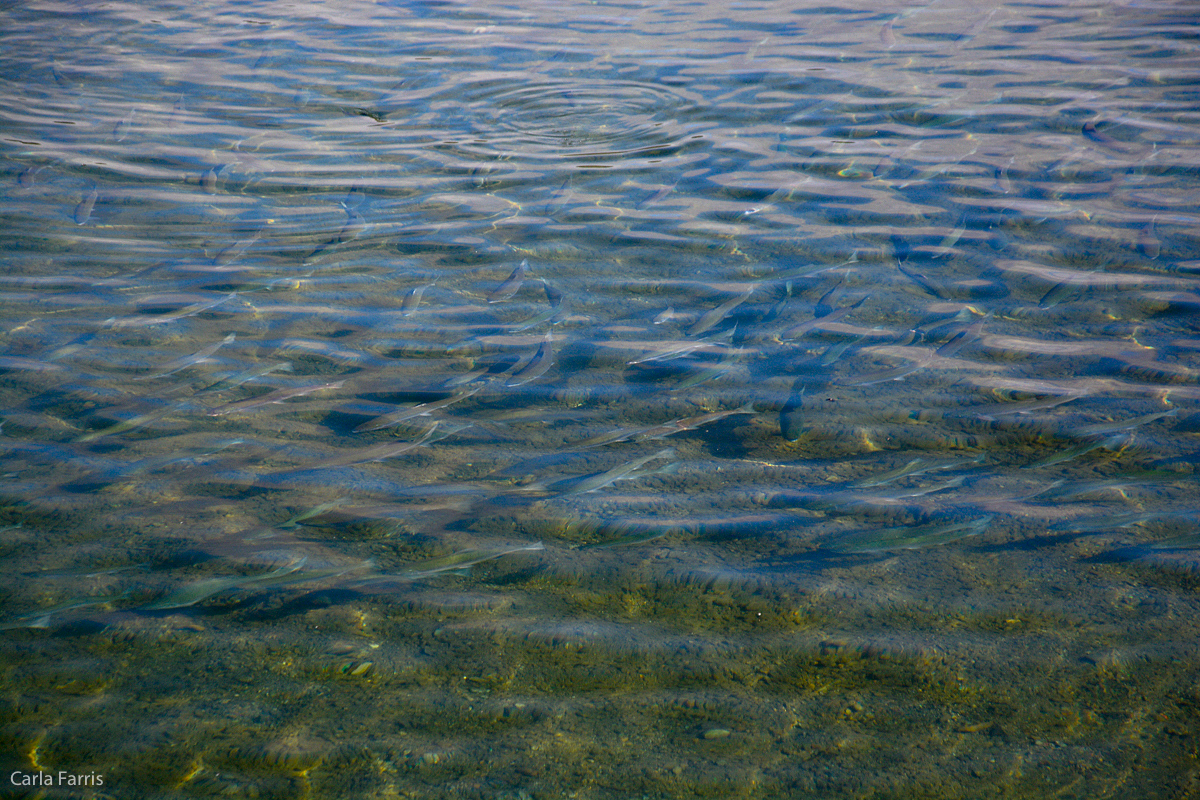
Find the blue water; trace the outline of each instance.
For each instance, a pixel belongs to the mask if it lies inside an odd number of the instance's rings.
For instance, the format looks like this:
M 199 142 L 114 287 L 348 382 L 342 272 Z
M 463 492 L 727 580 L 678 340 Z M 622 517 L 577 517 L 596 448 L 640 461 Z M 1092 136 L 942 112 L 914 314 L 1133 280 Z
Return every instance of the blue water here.
M 456 2 L 127 6 L 42 3 L 0 10 L 0 253 L 0 655 L 8 704 L 0 720 L 4 771 L 15 794 L 70 797 L 995 797 L 1182 796 L 1195 782 L 1200 358 L 1196 20 L 1186 3 L 967 5 L 936 1 L 919 6 L 617 3 L 473 6 Z

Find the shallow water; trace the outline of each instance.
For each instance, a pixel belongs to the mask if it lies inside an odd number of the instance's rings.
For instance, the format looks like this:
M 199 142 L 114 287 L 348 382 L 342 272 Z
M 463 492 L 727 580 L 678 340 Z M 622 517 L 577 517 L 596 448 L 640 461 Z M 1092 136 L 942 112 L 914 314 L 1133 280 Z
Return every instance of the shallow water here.
M 1194 10 L 1184 3 L 965 5 L 937 1 L 920 6 L 615 3 L 473 6 L 453 2 L 217 5 L 35 4 L 0 11 L 0 179 L 4 226 L 0 368 L 2 770 L 17 793 L 99 797 L 828 797 L 1175 797 L 1196 790 L 1200 387 L 1197 58 Z

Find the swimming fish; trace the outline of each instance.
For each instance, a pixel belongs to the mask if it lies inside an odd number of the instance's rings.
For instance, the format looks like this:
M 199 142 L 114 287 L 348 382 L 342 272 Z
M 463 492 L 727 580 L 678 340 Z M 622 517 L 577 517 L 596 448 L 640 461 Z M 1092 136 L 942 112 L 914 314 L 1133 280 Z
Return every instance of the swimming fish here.
M 119 318 L 111 318 L 105 322 L 105 326 L 113 328 L 142 327 L 159 324 L 163 324 L 194 315 L 213 308 L 237 296 L 236 291 L 215 300 L 201 301 L 176 311 L 161 315 L 146 316 L 141 315 Z
M 210 409 L 206 412 L 208 416 L 220 416 L 232 413 L 252 410 L 270 404 L 281 403 L 285 400 L 328 389 L 337 389 L 343 387 L 345 380 L 304 386 L 282 388 L 268 394 L 246 400 L 229 403 Z
M 740 360 L 744 351 L 740 348 L 725 353 L 717 364 L 698 371 L 678 384 L 675 388 L 676 391 L 692 388 L 706 382 L 720 377 L 730 372 Z
M 1026 469 L 1030 469 L 1055 465 L 1078 457 L 1101 448 L 1121 452 L 1133 442 L 1133 434 L 1120 433 L 1106 439 L 1090 443 L 1082 444 L 1054 454 L 1024 467 Z
M 546 491 L 569 495 L 588 493 L 601 489 L 629 475 L 651 461 L 672 456 L 675 452 L 673 448 L 665 448 L 655 453 L 632 460 L 609 470 L 582 476 L 575 476 L 548 483 L 542 482 L 523 487 L 521 491 Z
M 1083 436 L 1101 435 L 1123 431 L 1136 427 L 1167 417 L 1177 415 L 1177 409 L 1173 408 L 1167 411 L 1152 413 L 1126 420 L 1088 425 L 1072 430 L 1072 435 Z
M 32 165 L 23 170 L 18 176 L 18 184 L 23 188 L 31 188 L 35 183 L 37 174 L 48 165 L 42 164 L 40 165 Z
M 133 380 L 147 380 L 159 378 L 171 375 L 193 365 L 201 363 L 207 360 L 223 346 L 232 343 L 235 339 L 237 334 L 231 333 L 222 340 L 206 347 L 191 355 L 178 358 L 163 366 L 164 371 L 153 375 L 137 377 Z
M 635 436 L 636 439 L 648 439 L 661 438 L 676 433 L 695 429 L 733 415 L 746 414 L 758 414 L 753 401 L 749 401 L 739 408 L 708 413 L 679 419 L 645 429 Z
M 164 418 L 173 413 L 191 410 L 194 404 L 190 399 L 184 399 L 147 413 L 136 416 L 130 419 L 121 421 L 103 429 L 89 432 L 77 438 L 76 442 L 90 442 L 103 438 L 143 427 Z
M 929 472 L 946 470 L 981 463 L 985 455 L 981 454 L 971 459 L 931 459 L 923 457 L 914 458 L 901 467 L 871 478 L 852 484 L 859 488 L 871 488 L 885 485 L 902 477 L 919 475 Z
M 479 392 L 482 387 L 475 386 L 445 398 L 420 404 L 377 417 L 354 428 L 354 433 L 361 433 L 380 429 L 412 419 L 419 416 L 425 416 L 468 398 Z
M 250 237 L 235 242 L 219 251 L 212 261 L 215 266 L 227 266 L 231 264 L 239 258 L 255 243 L 261 238 L 265 225 L 255 230 Z
M 505 386 L 514 387 L 528 383 L 538 378 L 546 372 L 553 363 L 552 335 L 547 333 L 538 350 L 526 365 L 514 374 Z
M 903 549 L 917 549 L 936 546 L 983 533 L 993 519 L 993 514 L 973 520 L 911 527 L 903 526 L 874 530 L 860 531 L 838 537 L 838 549 L 854 553 L 864 553 Z
M 226 590 L 254 585 L 270 584 L 278 579 L 292 575 L 303 567 L 307 559 L 301 558 L 284 564 L 266 573 L 255 576 L 236 576 L 205 579 L 187 585 L 173 592 L 160 600 L 142 607 L 147 610 L 169 610 L 190 607 Z
M 400 308 L 400 314 L 405 317 L 409 316 L 415 312 L 421 302 L 424 292 L 434 284 L 427 284 L 413 288 L 406 296 L 402 302 Z
M 786 329 L 779 335 L 781 339 L 797 338 L 814 329 L 839 320 L 852 311 L 860 307 L 870 296 L 861 299 L 854 304 L 833 310 L 826 314 L 797 324 Z
M 122 142 L 127 136 L 135 115 L 135 109 L 131 108 L 126 116 L 115 124 L 112 133 L 113 140 L 117 142 Z
M 196 394 L 214 392 L 235 387 L 247 382 L 264 376 L 274 371 L 281 370 L 290 372 L 294 370 L 291 362 L 280 362 L 278 363 L 261 365 L 247 369 L 232 375 L 225 377 L 210 385 L 197 390 Z
M 687 331 L 687 335 L 694 336 L 704 333 L 717 325 L 735 308 L 747 300 L 754 291 L 754 286 L 747 289 L 739 295 L 730 299 L 702 315 Z
M 523 283 L 528 267 L 528 260 L 524 259 L 512 272 L 509 277 L 488 295 L 487 303 L 497 303 L 510 298 L 518 291 Z
M 76 224 L 81 225 L 86 224 L 91 218 L 95 204 L 98 198 L 98 188 L 94 186 L 91 190 L 75 208 L 73 216 Z
M 627 362 L 628 366 L 652 362 L 674 359 L 695 351 L 713 348 L 717 343 L 731 339 L 734 331 L 732 330 L 711 338 L 695 340 L 679 340 L 657 343 L 653 347 L 649 354 Z
M 804 378 L 799 378 L 793 386 L 793 392 L 783 407 L 780 412 L 780 424 L 781 434 L 786 441 L 795 442 L 799 440 L 805 429 L 803 406 L 803 398 L 805 391 Z
M 425 431 L 421 437 L 414 441 L 390 441 L 368 448 L 355 451 L 328 459 L 309 466 L 303 466 L 280 471 L 282 473 L 291 473 L 309 470 L 358 465 L 380 461 L 400 455 L 434 441 L 442 439 L 471 426 L 471 422 L 457 425 L 435 421 Z M 434 434 L 440 430 L 440 435 L 434 440 Z
M 465 569 L 489 561 L 520 552 L 537 552 L 545 549 L 544 545 L 539 542 L 534 544 L 495 549 L 487 548 L 468 550 L 410 565 L 409 569 L 393 574 L 384 574 L 368 576 L 354 582 L 358 584 L 370 584 L 393 581 L 410 581 L 421 580 L 441 574 Z

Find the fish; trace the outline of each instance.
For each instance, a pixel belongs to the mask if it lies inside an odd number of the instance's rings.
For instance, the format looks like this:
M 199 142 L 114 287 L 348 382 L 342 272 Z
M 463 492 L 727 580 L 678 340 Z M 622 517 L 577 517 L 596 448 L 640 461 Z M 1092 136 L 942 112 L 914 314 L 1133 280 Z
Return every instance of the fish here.
M 622 429 L 576 442 L 563 452 L 570 453 L 620 442 L 628 441 L 648 431 L 652 430 L 659 426 L 646 426 L 637 428 Z
M 279 527 L 297 527 L 301 521 L 320 526 L 367 520 L 398 520 L 436 512 L 449 511 L 463 513 L 471 511 L 478 499 L 486 491 L 477 487 L 470 487 L 475 489 L 474 495 L 464 494 L 437 501 L 417 503 L 396 503 L 365 506 L 345 506 L 346 499 L 325 503 L 288 521 Z
M 903 466 L 872 478 L 854 483 L 856 488 L 871 488 L 885 485 L 902 477 L 919 475 L 929 472 L 946 470 L 981 463 L 985 455 L 981 454 L 971 459 L 932 460 L 922 457 L 912 459 Z
M 957 354 L 961 349 L 977 340 L 980 336 L 985 322 L 991 317 L 990 313 L 982 319 L 973 324 L 958 331 L 945 343 L 934 352 L 935 357 L 949 358 Z
M 1099 130 L 1096 126 L 1095 122 L 1089 121 L 1082 126 L 1082 135 L 1086 138 L 1098 143 L 1105 144 L 1115 144 L 1116 140 Z
M 542 285 L 547 300 L 553 308 L 557 308 L 563 305 L 566 299 L 564 293 L 554 285 L 544 279 L 539 279 Z
M 695 351 L 711 348 L 718 343 L 732 338 L 733 329 L 713 338 L 694 340 L 677 340 L 656 344 L 650 354 L 627 362 L 629 366 L 647 363 L 674 359 Z
M 121 421 L 103 429 L 89 432 L 79 437 L 74 441 L 81 443 L 95 441 L 102 438 L 140 428 L 164 418 L 173 413 L 191 410 L 194 405 L 190 399 L 184 399 L 147 413 L 139 415 L 130 419 Z
M 373 364 L 377 366 L 388 366 L 387 360 L 379 358 L 366 351 L 340 346 L 327 341 L 292 338 L 279 342 L 279 352 L 287 354 L 302 353 L 318 356 L 327 359 L 340 365 L 360 365 Z
M 81 225 L 85 224 L 91 219 L 95 204 L 98 198 L 98 188 L 94 186 L 91 190 L 75 208 L 73 216 L 76 224 Z
M 1124 490 L 1131 487 L 1160 485 L 1160 481 L 1153 479 L 1129 479 L 1119 478 L 1113 479 L 1070 484 L 1062 480 L 1056 481 L 1044 489 L 1022 499 L 1038 498 L 1044 501 L 1065 501 L 1077 499 L 1092 494 L 1110 491 L 1114 491 L 1124 499 L 1129 499 Z
M 523 552 L 536 552 L 546 549 L 542 543 L 538 543 L 498 549 L 484 549 L 468 550 L 410 565 L 411 568 L 398 573 L 374 575 L 355 581 L 359 585 L 396 581 L 415 581 L 454 571 L 463 570 L 476 565 L 510 555 Z
M 236 339 L 236 334 L 231 333 L 222 340 L 206 347 L 196 353 L 173 360 L 163 367 L 164 371 L 153 375 L 137 377 L 133 380 L 149 380 L 169 376 L 190 366 L 206 361 L 224 345 L 232 343 Z
M 321 244 L 307 256 L 306 260 L 311 259 L 323 253 L 334 249 L 345 243 L 355 240 L 368 230 L 369 226 L 356 208 L 349 206 L 344 202 L 339 203 L 347 216 L 347 220 L 337 234 L 327 241 Z
M 1078 457 L 1101 448 L 1121 452 L 1133 442 L 1133 434 L 1120 433 L 1109 438 L 1091 443 L 1085 443 L 1054 454 L 1031 464 L 1025 465 L 1024 470 L 1056 465 Z
M 262 226 L 252 233 L 251 237 L 237 241 L 217 253 L 213 260 L 214 266 L 227 266 L 235 261 L 239 258 L 254 244 L 261 238 L 265 226 Z
M 506 384 L 507 387 L 514 387 L 528 383 L 540 377 L 549 369 L 553 362 L 552 335 L 548 332 L 537 351 L 526 365 L 514 374 Z
M 521 491 L 555 492 L 564 495 L 572 495 L 594 492 L 628 476 L 651 461 L 672 456 L 676 451 L 672 448 L 664 448 L 658 452 L 637 458 L 606 471 L 562 479 L 549 483 L 541 482 L 522 487 Z
M 1161 252 L 1161 242 L 1155 233 L 1154 226 L 1154 221 L 1153 219 L 1143 227 L 1139 233 L 1137 241 L 1137 248 L 1140 253 L 1149 259 L 1157 259 Z
M 523 259 L 519 265 L 513 270 L 509 277 L 488 295 L 487 303 L 497 303 L 510 298 L 521 288 L 528 268 L 528 259 Z
M 989 515 L 968 521 L 926 525 L 913 527 L 905 526 L 855 532 L 838 538 L 838 549 L 853 553 L 864 553 L 903 549 L 917 549 L 942 545 L 970 536 L 979 535 L 987 529 L 994 516 Z
M 367 195 L 363 187 L 360 183 L 355 183 L 350 188 L 345 198 L 341 203 L 343 207 L 356 209 L 362 206 L 367 199 Z
M 753 400 L 736 409 L 714 412 L 670 421 L 656 425 L 619 430 L 577 442 L 562 452 L 567 453 L 580 451 L 609 444 L 633 440 L 641 441 L 662 438 L 677 433 L 697 428 L 732 415 L 743 414 L 757 414 Z
M 344 379 L 334 382 L 330 382 L 305 386 L 282 388 L 268 394 L 245 400 L 229 403 L 210 409 L 206 412 L 208 416 L 221 416 L 227 414 L 252 410 L 266 405 L 280 403 L 286 400 L 324 390 L 341 388 L 344 384 Z
M 946 300 L 948 298 L 944 290 L 923 274 L 897 263 L 897 270 L 906 277 L 921 287 L 931 295 L 939 299 Z
M 1057 283 L 1048 290 L 1040 299 L 1038 304 L 1040 308 L 1045 309 L 1052 308 L 1074 293 L 1078 293 L 1080 287 L 1069 281 L 1063 281 Z
M 181 120 L 188 112 L 184 95 L 181 93 L 173 105 L 172 112 L 166 123 L 166 127 L 171 130 L 178 128 Z
M 441 428 L 437 441 L 469 427 L 471 423 L 456 426 L 443 424 L 435 419 L 418 440 L 400 442 L 392 441 L 331 458 L 310 466 L 304 466 L 280 471 L 280 473 L 292 473 L 301 471 L 358 465 L 380 461 L 400 455 L 434 441 L 434 434 Z
M 674 391 L 679 391 L 697 386 L 708 381 L 716 379 L 730 372 L 742 358 L 744 351 L 741 347 L 737 349 L 729 351 L 723 355 L 717 364 L 699 371 L 682 381 L 675 387 Z
M 1055 525 L 1054 529 L 1070 532 L 1096 532 L 1131 527 L 1159 518 L 1183 518 L 1190 521 L 1195 520 L 1195 510 L 1171 512 L 1166 511 L 1132 512 L 1121 514 L 1110 514 L 1082 519 L 1071 520 Z M 1156 542 L 1153 546 L 1195 546 L 1195 533 Z
M 18 174 L 18 184 L 23 188 L 32 188 L 35 184 L 37 174 L 47 166 L 45 163 L 41 165 L 31 165 Z
M 781 434 L 786 441 L 795 442 L 799 440 L 805 430 L 803 406 L 803 399 L 805 391 L 804 378 L 799 378 L 793 388 L 793 392 L 783 407 L 780 412 L 780 426 Z
M 853 339 L 847 339 L 839 343 L 829 346 L 822 354 L 819 362 L 819 366 L 825 368 L 830 367 L 840 359 L 848 349 L 866 340 L 868 334 L 863 334 Z
M 357 209 L 342 202 L 341 205 L 347 216 L 347 220 L 339 232 L 336 239 L 337 243 L 344 243 L 355 240 L 368 230 L 369 226 Z
M 877 496 L 860 498 L 867 502 L 896 502 L 904 499 L 920 497 L 961 486 L 966 480 L 968 476 L 960 475 L 954 477 L 943 483 L 932 486 L 905 490 L 884 496 Z
M 548 321 L 551 325 L 557 324 L 566 318 L 569 313 L 569 302 L 561 291 L 545 280 L 541 280 L 547 299 L 550 305 L 547 309 L 522 322 L 507 328 L 511 332 L 521 332 L 537 326 Z
M 797 338 L 814 329 L 839 320 L 852 311 L 862 306 L 870 296 L 862 298 L 853 304 L 833 310 L 822 316 L 799 323 L 786 329 L 779 335 L 781 339 L 788 339 Z
M 114 328 L 143 327 L 158 324 L 163 324 L 194 315 L 213 308 L 236 297 L 238 293 L 234 292 L 215 300 L 202 301 L 170 313 L 152 316 L 138 315 L 120 318 L 110 318 L 103 324 L 107 327 Z
M 207 170 L 202 174 L 199 180 L 200 185 L 203 191 L 210 194 L 216 193 L 218 188 L 218 179 L 219 173 L 224 165 L 218 165 Z
M 546 216 L 552 217 L 564 210 L 567 206 L 574 198 L 574 191 L 572 185 L 572 177 L 568 177 L 559 188 L 551 197 L 546 204 L 543 210 Z
M 96 482 L 103 483 L 114 482 L 118 479 L 130 479 L 143 474 L 161 470 L 171 466 L 195 466 L 205 463 L 224 450 L 244 443 L 243 439 L 231 439 L 217 445 L 216 449 L 205 453 L 182 453 L 174 451 L 114 466 L 112 470 L 105 470 L 97 476 Z
M 354 428 L 355 433 L 367 432 L 384 428 L 421 416 L 427 416 L 434 412 L 445 408 L 472 396 L 480 391 L 482 387 L 475 386 L 445 398 L 420 404 L 377 417 Z
M 871 373 L 856 380 L 843 381 L 846 385 L 865 386 L 901 379 L 931 365 L 939 358 L 950 358 L 967 345 L 979 338 L 983 325 L 991 315 L 989 314 L 974 324 L 960 330 L 948 341 L 932 352 L 919 348 L 913 348 L 918 354 L 912 364 Z
M 521 332 L 533 328 L 547 321 L 552 325 L 556 324 L 566 318 L 568 311 L 567 301 L 560 299 L 559 303 L 550 307 L 530 318 L 507 329 L 511 333 Z
M 1177 409 L 1173 408 L 1167 411 L 1151 413 L 1127 420 L 1093 424 L 1074 429 L 1070 432 L 1074 436 L 1091 436 L 1102 435 L 1124 431 L 1167 417 L 1177 416 Z
M 325 502 L 320 504 L 315 507 L 293 517 L 278 526 L 282 529 L 298 528 L 300 523 L 313 518 L 318 517 L 343 505 L 348 502 L 348 498 L 339 498 L 334 500 Z
M 933 251 L 933 258 L 940 258 L 952 252 L 954 246 L 965 232 L 966 228 L 966 215 L 964 214 L 960 221 L 959 225 L 949 234 L 943 240 Z
M 16 356 L 0 356 L 0 369 L 15 369 L 39 372 L 63 371 L 63 367 L 48 361 L 39 360 Z
M 638 203 L 637 208 L 640 209 L 653 205 L 664 199 L 674 191 L 679 182 L 679 178 L 675 182 L 669 185 L 663 185 L 645 199 Z
M 61 70 L 57 62 L 55 61 L 50 64 L 50 71 L 53 79 L 62 89 L 72 89 L 75 83 L 68 78 Z
M 280 370 L 292 372 L 293 368 L 292 362 L 280 362 L 278 363 L 261 365 L 247 369 L 230 376 L 221 379 L 216 382 L 198 390 L 196 394 L 214 392 L 236 387 L 247 382 L 264 376 L 272 372 Z
M 695 429 L 733 415 L 746 414 L 758 414 L 753 401 L 749 401 L 739 408 L 708 413 L 680 419 L 647 428 L 638 433 L 634 438 L 641 440 L 661 438 L 672 434 Z
M 821 297 L 814 303 L 814 316 L 818 318 L 826 316 L 835 309 L 835 305 L 838 294 L 844 284 L 844 278 L 842 278 Z M 785 300 L 791 295 L 791 282 L 789 281 L 786 288 Z
M 978 418 L 985 421 L 995 421 L 997 417 L 1013 414 L 1026 414 L 1040 410 L 1045 410 L 1059 406 L 1087 396 L 1087 392 L 1079 393 L 1040 399 L 1007 403 L 1000 403 L 968 409 Z
M 40 609 L 18 617 L 12 622 L 0 624 L 0 630 L 8 630 L 24 628 L 35 629 L 48 629 L 53 615 L 68 611 L 100 605 L 106 605 L 127 596 L 128 592 L 117 594 L 92 597 L 83 597 L 70 599 L 49 608 Z
M 406 296 L 402 302 L 400 308 L 400 315 L 404 317 L 409 316 L 415 312 L 420 304 L 423 295 L 426 290 L 433 286 L 432 283 L 413 288 Z
M 747 300 L 754 291 L 754 286 L 747 289 L 741 294 L 730 299 L 702 315 L 687 331 L 687 335 L 694 336 L 704 333 L 717 325 L 735 308 Z
M 175 591 L 158 601 L 143 606 L 143 610 L 171 610 L 193 606 L 215 595 L 228 590 L 247 586 L 269 584 L 279 579 L 291 576 L 302 568 L 306 562 L 307 558 L 298 558 L 264 574 L 253 576 L 235 576 L 206 579 L 189 584 Z
M 999 11 L 999 7 L 992 9 L 988 14 L 978 20 L 959 36 L 955 44 L 955 49 L 959 49 L 975 38 L 978 34 L 990 21 L 995 14 Z
M 122 142 L 127 136 L 135 115 L 135 109 L 131 109 L 126 116 L 115 124 L 112 133 L 113 140 L 117 142 Z
M 880 383 L 902 379 L 930 365 L 934 359 L 934 353 L 926 352 L 913 364 L 897 367 L 868 374 L 855 381 L 847 381 L 845 385 L 860 386 L 868 386 Z
M 1012 189 L 1012 184 L 1008 176 L 1008 169 L 1015 164 L 1016 157 L 1014 155 L 1005 166 L 994 169 L 994 179 L 990 189 L 996 193 L 1005 194 L 1011 193 Z
M 677 317 L 673 307 L 669 307 L 656 315 L 653 321 L 653 325 L 660 325 L 672 320 Z
M 489 364 L 484 365 L 460 374 L 452 376 L 441 384 L 443 388 L 452 388 L 474 382 L 478 380 L 486 380 L 485 376 L 492 372 L 495 365 Z
M 344 107 L 340 110 L 347 116 L 362 116 L 367 117 L 379 123 L 387 123 L 388 119 L 385 112 L 362 107 Z
M 784 405 L 779 411 L 779 432 L 786 441 L 798 441 L 804 433 L 804 391 L 807 387 L 804 378 L 798 378 L 792 386 L 792 394 Z
M 896 45 L 896 38 L 893 29 L 894 18 L 888 20 L 883 26 L 880 31 L 880 41 L 885 47 L 890 49 Z

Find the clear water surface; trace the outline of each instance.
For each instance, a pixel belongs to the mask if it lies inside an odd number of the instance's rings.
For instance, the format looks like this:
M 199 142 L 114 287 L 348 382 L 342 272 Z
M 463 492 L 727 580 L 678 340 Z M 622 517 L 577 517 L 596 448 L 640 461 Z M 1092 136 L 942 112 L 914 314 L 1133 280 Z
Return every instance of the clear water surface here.
M 10 787 L 29 796 L 155 798 L 1179 797 L 1197 790 L 1200 533 L 1196 472 L 1200 441 L 1200 40 L 1194 4 L 1171 2 L 890 3 L 620 2 L 494 4 L 347 2 L 21 3 L 0 10 L 0 249 L 0 635 L 2 775 L 81 775 L 72 785 Z

